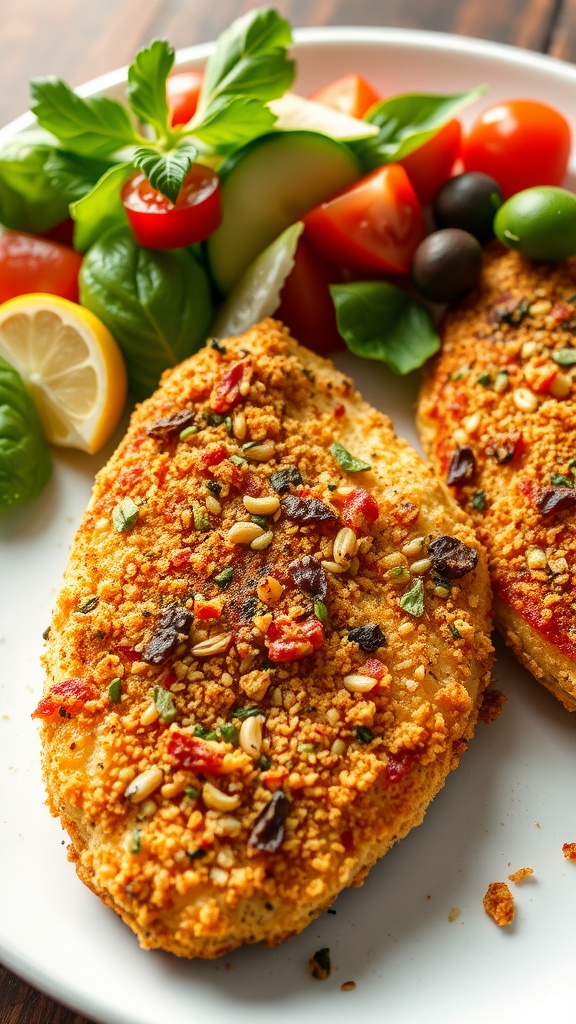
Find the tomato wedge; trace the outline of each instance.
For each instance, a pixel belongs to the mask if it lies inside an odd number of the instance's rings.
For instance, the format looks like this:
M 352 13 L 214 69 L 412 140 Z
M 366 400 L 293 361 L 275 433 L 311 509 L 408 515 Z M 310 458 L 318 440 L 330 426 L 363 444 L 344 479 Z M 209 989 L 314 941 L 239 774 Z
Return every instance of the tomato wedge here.
M 403 167 L 395 163 L 378 168 L 304 216 L 307 236 L 326 258 L 342 267 L 363 273 L 407 273 L 411 265 L 413 254 L 425 234 L 425 225 L 420 203 Z
M 185 124 L 195 115 L 204 77 L 201 72 L 181 72 L 171 75 L 167 80 L 166 88 L 168 105 L 171 113 L 171 125 Z
M 338 283 L 342 279 L 339 270 L 322 256 L 303 235 L 299 240 L 293 268 L 282 289 L 280 305 L 274 314 L 275 318 L 280 319 L 290 330 L 293 336 L 304 345 L 319 353 L 328 353 L 344 346 L 337 328 L 334 304 L 329 291 L 330 284 Z
M 379 101 L 380 96 L 367 80 L 357 74 L 350 74 L 334 81 L 313 94 L 310 99 L 316 102 L 323 104 L 351 117 L 363 118 L 369 108 Z
M 430 203 L 439 189 L 450 176 L 459 154 L 462 131 L 460 122 L 455 118 L 448 122 L 428 141 L 398 162 L 403 166 L 422 205 L 426 205 Z
M 43 292 L 60 296 L 78 302 L 78 276 L 83 257 L 70 248 L 47 239 L 21 232 L 0 229 L 0 302 L 31 292 Z
M 137 241 L 142 246 L 154 249 L 170 249 L 191 245 L 204 240 L 217 229 L 222 219 L 219 177 L 211 168 L 196 162 L 185 179 L 175 204 L 153 188 L 142 172 L 137 172 L 128 179 L 122 188 L 122 201 Z

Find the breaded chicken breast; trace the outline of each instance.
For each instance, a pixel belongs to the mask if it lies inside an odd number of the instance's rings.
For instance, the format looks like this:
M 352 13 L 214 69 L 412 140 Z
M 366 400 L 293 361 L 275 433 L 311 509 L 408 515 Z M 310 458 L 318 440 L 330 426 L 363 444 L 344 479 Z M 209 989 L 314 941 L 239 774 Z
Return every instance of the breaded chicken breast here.
M 576 306 L 576 260 L 555 264 L 530 262 L 495 242 L 488 251 L 479 288 L 446 316 L 442 351 L 429 367 L 420 400 L 418 419 L 422 439 L 433 465 L 471 517 L 488 552 L 497 626 L 522 663 L 570 710 L 576 710 Z
M 50 806 L 71 835 L 70 855 L 82 880 L 125 920 L 146 948 L 159 947 L 185 957 L 214 957 L 247 942 L 275 943 L 301 930 L 347 886 L 360 883 L 375 860 L 421 819 L 472 734 L 491 661 L 488 573 L 484 555 L 463 512 L 406 443 L 398 440 L 388 419 L 362 401 L 347 378 L 293 341 L 281 325 L 267 320 L 243 336 L 210 345 L 164 377 L 157 393 L 135 410 L 127 435 L 95 484 L 93 496 L 76 538 L 50 628 L 45 657 L 47 680 L 36 714 L 42 723 L 43 765 Z

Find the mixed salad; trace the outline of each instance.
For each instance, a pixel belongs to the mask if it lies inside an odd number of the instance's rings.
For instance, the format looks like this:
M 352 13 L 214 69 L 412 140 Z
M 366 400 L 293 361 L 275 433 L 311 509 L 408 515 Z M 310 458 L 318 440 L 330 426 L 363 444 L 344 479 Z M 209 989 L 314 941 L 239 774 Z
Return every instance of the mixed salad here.
M 95 451 L 114 431 L 129 392 L 138 401 L 153 391 L 163 370 L 196 351 L 210 334 L 240 333 L 265 315 L 278 315 L 302 343 L 326 354 L 344 342 L 356 354 L 385 362 L 396 373 L 405 374 L 421 366 L 440 346 L 429 304 L 451 302 L 475 286 L 481 269 L 482 245 L 494 236 L 530 258 L 560 259 L 576 253 L 576 195 L 562 188 L 571 150 L 570 127 L 560 112 L 536 100 L 521 99 L 492 105 L 464 132 L 457 114 L 483 94 L 481 86 L 457 95 L 411 94 L 382 98 L 360 74 L 346 75 L 305 100 L 291 91 L 297 71 L 289 54 L 291 28 L 272 8 L 258 8 L 236 20 L 219 38 L 203 72 L 173 72 L 175 53 L 165 40 L 156 40 L 137 54 L 128 72 L 125 104 L 102 94 L 83 99 L 58 78 L 35 79 L 31 85 L 34 125 L 0 147 L 0 509 L 37 497 L 50 475 L 49 441 Z

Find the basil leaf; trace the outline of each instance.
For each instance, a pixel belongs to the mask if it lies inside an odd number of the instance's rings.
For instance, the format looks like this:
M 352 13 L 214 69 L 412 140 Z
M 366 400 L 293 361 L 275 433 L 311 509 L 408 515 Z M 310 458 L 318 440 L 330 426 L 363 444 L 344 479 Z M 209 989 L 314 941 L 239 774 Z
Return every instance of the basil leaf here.
M 132 393 L 139 400 L 154 391 L 164 369 L 173 366 L 198 349 L 205 341 L 212 315 L 210 293 L 206 274 L 188 250 L 150 250 L 139 247 L 129 229 L 112 228 L 87 251 L 80 273 L 80 301 L 104 321 L 120 346 L 125 356 Z
M 366 462 L 361 460 L 354 456 L 343 446 L 339 442 L 335 442 L 329 446 L 329 451 L 340 466 L 347 471 L 352 473 L 366 471 L 371 469 L 371 465 Z
M 114 528 L 118 533 L 128 532 L 135 524 L 139 514 L 139 509 L 133 499 L 128 496 L 122 499 L 114 508 L 112 512 L 112 520 Z
M 96 185 L 102 176 L 115 165 L 108 160 L 88 157 L 61 150 L 53 150 L 48 156 L 44 165 L 44 170 L 53 188 L 68 204 L 79 200 L 89 193 Z
M 294 78 L 294 63 L 286 58 L 286 51 L 292 40 L 290 24 L 275 11 L 269 8 L 256 8 L 237 19 L 220 35 L 214 52 L 208 60 L 196 118 L 196 122 L 201 123 L 205 111 L 215 96 L 225 93 L 241 93 L 267 100 L 277 98 L 289 88 Z
M 74 245 L 78 252 L 84 252 L 93 244 L 109 229 L 116 226 L 127 227 L 128 221 L 121 198 L 121 189 L 124 182 L 133 171 L 133 165 L 129 163 L 121 163 L 113 166 L 103 175 L 91 191 L 70 206 L 70 213 L 75 222 Z
M 174 50 L 166 40 L 156 39 L 147 47 L 139 51 L 128 70 L 127 98 L 131 108 L 137 118 L 153 127 L 158 138 L 166 138 L 170 132 L 170 121 L 166 90 L 166 80 L 174 62 Z
M 135 128 L 125 107 L 117 101 L 106 96 L 80 97 L 64 82 L 52 76 L 31 80 L 32 104 L 31 109 L 41 126 L 55 135 L 72 152 L 89 156 L 105 156 L 142 141 Z
M 173 203 L 177 198 L 184 180 L 191 168 L 195 158 L 198 154 L 198 150 L 191 140 L 184 138 L 175 149 L 162 153 L 152 147 L 140 147 L 135 150 L 133 159 L 135 166 L 145 174 L 153 188 L 157 189 Z
M 387 163 L 398 161 L 425 143 L 466 106 L 476 101 L 486 91 L 484 86 L 466 92 L 452 95 L 422 94 L 404 94 L 384 100 L 371 108 L 366 115 L 366 120 L 380 128 L 378 135 L 355 143 L 353 147 L 364 168 L 368 171 Z
M 276 120 L 275 115 L 257 99 L 249 96 L 218 97 L 209 106 L 201 124 L 194 126 L 194 137 L 210 147 L 218 153 L 223 153 L 247 143 L 258 136 L 270 133 Z
M 19 373 L 5 360 L 0 356 L 0 511 L 37 497 L 45 486 L 51 474 L 51 459 L 39 415 Z
M 423 365 L 440 348 L 440 341 L 428 310 L 399 288 L 386 282 L 352 282 L 329 287 L 335 305 L 338 330 L 350 351 L 361 357 L 379 360 L 387 364 L 397 374 L 404 375 Z
M 44 141 L 44 133 L 25 132 L 18 135 L 3 145 L 0 151 L 0 223 L 9 228 L 37 233 L 46 231 L 68 217 L 67 201 L 55 186 L 46 170 L 46 162 L 58 152 L 52 143 Z

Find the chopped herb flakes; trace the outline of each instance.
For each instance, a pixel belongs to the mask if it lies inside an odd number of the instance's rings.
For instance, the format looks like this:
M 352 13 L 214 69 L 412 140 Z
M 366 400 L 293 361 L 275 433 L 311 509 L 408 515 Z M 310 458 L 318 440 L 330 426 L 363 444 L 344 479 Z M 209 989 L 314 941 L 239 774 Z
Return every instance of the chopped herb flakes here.
M 362 744 L 369 744 L 374 738 L 374 734 L 369 728 L 364 726 L 361 726 L 356 729 L 356 733 L 355 733 L 357 741 Z
M 109 686 L 108 691 L 109 698 L 112 703 L 119 703 L 121 698 L 121 681 L 119 677 L 115 677 L 111 682 Z
M 193 436 L 199 432 L 199 427 L 196 425 L 191 425 L 180 432 L 179 437 L 179 441 L 186 441 L 189 437 Z
M 233 567 L 229 566 L 223 570 L 216 576 L 214 577 L 214 581 L 219 587 L 225 588 L 229 586 L 233 579 L 234 575 L 234 571 Z
M 574 487 L 574 481 L 563 475 L 556 473 L 552 473 L 551 476 L 551 483 L 553 486 L 564 487 Z
M 326 624 L 328 619 L 328 614 L 326 606 L 322 601 L 315 601 L 313 606 L 314 610 L 314 614 L 317 619 L 324 624 Z
M 449 624 L 449 628 L 450 632 L 454 639 L 462 639 L 462 635 L 456 627 L 455 625 Z
M 399 601 L 400 606 L 403 610 L 416 617 L 421 617 L 424 613 L 424 584 L 421 578 L 415 580 L 411 588 L 403 594 Z
M 309 967 L 311 975 L 318 980 L 325 980 L 330 976 L 331 970 L 330 948 L 324 947 L 314 953 L 309 962 Z
M 238 731 L 233 723 L 226 723 L 218 727 L 217 731 L 222 739 L 226 742 L 236 745 L 238 744 Z
M 483 490 L 477 490 L 473 492 L 471 499 L 473 507 L 479 511 L 484 511 L 486 507 L 486 492 Z
M 99 603 L 99 597 L 91 597 L 82 605 L 78 609 L 79 613 L 86 614 L 96 608 Z
M 272 763 L 270 757 L 264 754 L 261 754 L 258 760 L 258 765 L 262 771 L 266 771 L 270 768 Z
M 233 712 L 233 717 L 237 719 L 242 720 L 262 713 L 261 708 L 256 706 L 249 706 L 244 708 L 238 709 Z
M 139 854 L 141 851 L 141 834 L 139 829 L 134 829 L 132 836 L 132 843 L 130 852 L 133 854 Z
M 487 387 L 491 384 L 492 380 L 490 373 L 484 372 L 477 377 L 476 382 L 483 387 Z
M 175 720 L 177 716 L 177 710 L 174 704 L 172 695 L 168 690 L 159 685 L 154 687 L 153 695 L 154 703 L 158 712 L 162 722 L 169 723 Z
M 197 799 L 200 793 L 200 792 L 195 786 L 189 785 L 184 788 L 184 793 L 187 798 L 193 800 Z
M 138 517 L 139 512 L 139 508 L 130 497 L 126 497 L 117 504 L 113 510 L 112 515 L 112 520 L 114 528 L 119 533 L 129 531 L 134 525 Z
M 200 847 L 193 850 L 187 852 L 188 857 L 193 860 L 201 859 L 206 856 L 207 852 L 206 850 Z
M 352 473 L 367 471 L 371 469 L 370 464 L 354 456 L 338 442 L 335 442 L 328 447 L 331 454 L 339 465 L 346 471 Z

